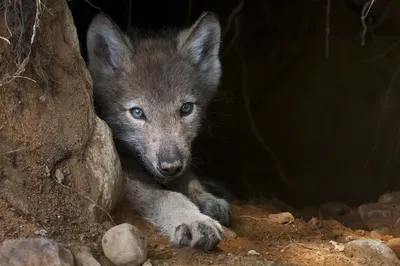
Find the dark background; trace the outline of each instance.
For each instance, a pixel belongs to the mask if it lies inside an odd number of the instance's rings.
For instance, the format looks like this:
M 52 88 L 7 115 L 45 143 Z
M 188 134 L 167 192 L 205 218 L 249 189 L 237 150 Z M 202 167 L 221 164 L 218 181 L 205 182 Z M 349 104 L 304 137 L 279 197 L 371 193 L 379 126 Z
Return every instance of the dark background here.
M 344 1 L 333 1 L 330 11 L 331 31 L 329 37 L 330 55 L 325 57 L 325 39 L 326 1 L 299 0 L 255 1 L 245 1 L 238 20 L 238 28 L 232 25 L 230 31 L 224 36 L 221 54 L 223 66 L 223 79 L 219 94 L 210 110 L 208 120 L 203 133 L 196 143 L 196 166 L 199 172 L 222 182 L 240 198 L 251 199 L 277 197 L 296 207 L 319 204 L 328 201 L 339 201 L 352 205 L 374 200 L 383 192 L 400 189 L 400 77 L 396 79 L 397 68 L 400 64 L 400 51 L 397 43 L 400 38 L 400 5 L 392 0 L 394 8 L 388 21 L 374 32 L 367 35 L 365 47 L 360 46 L 362 29 L 359 12 Z M 204 10 L 216 12 L 225 30 L 230 15 L 239 2 L 230 0 L 186 1 L 133 1 L 131 15 L 133 26 L 157 28 L 164 26 L 184 26 L 194 22 Z M 82 46 L 85 47 L 86 29 L 92 18 L 99 11 L 83 0 L 72 0 L 70 4 Z M 128 25 L 129 1 L 91 0 L 90 2 L 112 17 L 123 29 Z M 287 182 L 277 169 L 275 157 L 261 145 L 252 129 L 245 103 L 244 90 L 248 97 L 255 126 L 268 147 L 272 149 L 278 159 Z M 240 32 L 232 49 L 230 43 L 235 33 Z M 84 59 L 86 53 L 82 48 Z

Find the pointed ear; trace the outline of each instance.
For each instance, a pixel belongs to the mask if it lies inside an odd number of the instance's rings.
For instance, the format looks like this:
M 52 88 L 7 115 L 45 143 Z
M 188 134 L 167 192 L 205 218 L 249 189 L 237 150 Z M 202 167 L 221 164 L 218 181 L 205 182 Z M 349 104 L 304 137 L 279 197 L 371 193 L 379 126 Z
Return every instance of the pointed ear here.
M 185 59 L 189 60 L 194 65 L 199 67 L 203 71 L 208 72 L 208 74 L 212 74 L 219 79 L 221 68 L 219 58 L 219 53 L 221 38 L 221 28 L 217 16 L 211 12 L 204 12 L 199 18 L 191 27 L 180 32 L 178 39 L 178 50 Z
M 128 38 L 123 34 L 119 28 L 107 15 L 100 13 L 94 17 L 88 28 L 87 37 L 87 45 L 89 68 L 93 74 L 101 74 L 106 75 L 113 74 L 118 69 L 129 67 L 129 58 L 131 53 L 132 45 Z

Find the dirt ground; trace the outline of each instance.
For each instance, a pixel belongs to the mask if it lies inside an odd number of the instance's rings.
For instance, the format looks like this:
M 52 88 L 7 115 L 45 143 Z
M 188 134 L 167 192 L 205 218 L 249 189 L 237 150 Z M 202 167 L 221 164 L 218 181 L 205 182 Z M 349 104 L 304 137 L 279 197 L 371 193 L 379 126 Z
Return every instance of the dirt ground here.
M 231 229 L 238 235 L 235 237 L 229 234 L 216 250 L 209 252 L 203 252 L 188 248 L 173 248 L 169 246 L 167 237 L 158 234 L 153 226 L 137 217 L 126 204 L 118 209 L 114 218 L 117 224 L 127 222 L 135 225 L 144 233 L 148 241 L 149 251 L 149 257 L 153 265 L 289 265 L 352 265 L 349 258 L 339 251 L 335 251 L 332 241 L 343 243 L 365 237 L 371 237 L 371 233 L 361 230 L 354 231 L 335 221 L 319 221 L 315 222 L 296 219 L 293 223 L 285 224 L 274 223 L 268 217 L 274 210 L 273 206 L 236 203 L 233 206 L 233 224 Z M 104 223 L 103 229 L 98 227 L 91 232 L 78 235 L 73 231 L 64 230 L 69 227 L 66 220 L 47 228 L 30 217 L 21 215 L 4 201 L 0 200 L 0 242 L 7 238 L 32 237 L 42 235 L 53 238 L 59 241 L 86 245 L 90 246 L 95 257 L 105 266 L 111 265 L 102 253 L 101 248 L 101 237 L 105 230 L 112 225 L 110 221 Z M 381 236 L 374 234 L 373 237 L 386 241 L 392 238 L 391 236 Z M 260 255 L 248 255 L 249 250 L 255 250 Z M 87 227 L 87 224 L 77 224 L 76 227 Z

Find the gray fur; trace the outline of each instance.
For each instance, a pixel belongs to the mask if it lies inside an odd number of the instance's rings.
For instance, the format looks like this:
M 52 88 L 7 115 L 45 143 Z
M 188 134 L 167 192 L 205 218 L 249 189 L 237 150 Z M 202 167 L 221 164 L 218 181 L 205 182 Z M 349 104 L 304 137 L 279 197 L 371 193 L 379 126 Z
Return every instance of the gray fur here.
M 230 205 L 223 199 L 219 199 L 207 192 L 190 169 L 192 143 L 197 134 L 208 105 L 219 85 L 221 74 L 221 67 L 218 55 L 220 46 L 220 27 L 217 17 L 211 13 L 204 13 L 191 27 L 180 31 L 166 31 L 157 35 L 142 35 L 136 30 L 130 34 L 122 33 L 114 22 L 104 14 L 96 15 L 89 27 L 87 37 L 88 59 L 88 67 L 93 80 L 95 101 L 99 116 L 106 121 L 112 130 L 124 170 L 126 194 L 133 207 L 169 237 L 172 243 L 178 246 L 191 246 L 208 250 L 217 245 L 223 238 L 223 231 L 220 223 L 227 225 L 231 221 Z M 192 112 L 186 115 L 182 115 L 181 109 L 185 103 L 194 103 Z M 131 108 L 141 108 L 142 112 Z

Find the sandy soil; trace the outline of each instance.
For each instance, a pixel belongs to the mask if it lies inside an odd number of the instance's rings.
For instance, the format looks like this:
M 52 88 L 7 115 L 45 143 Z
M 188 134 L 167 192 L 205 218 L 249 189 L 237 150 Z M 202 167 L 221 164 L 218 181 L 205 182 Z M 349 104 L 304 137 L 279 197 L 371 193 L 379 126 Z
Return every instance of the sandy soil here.
M 231 229 L 236 233 L 236 237 L 230 235 L 212 252 L 203 252 L 188 248 L 173 248 L 169 246 L 167 238 L 157 233 L 153 226 L 137 217 L 126 204 L 117 210 L 114 220 L 118 223 L 128 222 L 138 227 L 147 236 L 149 248 L 149 257 L 153 265 L 350 265 L 350 259 L 340 252 L 335 250 L 331 240 L 341 243 L 364 237 L 370 237 L 370 233 L 362 230 L 353 231 L 336 221 L 321 221 L 317 220 L 307 221 L 296 219 L 293 223 L 285 224 L 274 223 L 267 216 L 273 212 L 273 207 L 260 206 L 240 203 L 235 203 L 233 207 L 233 225 Z M 31 218 L 19 214 L 4 201 L 0 201 L 0 242 L 7 238 L 32 237 L 42 234 L 60 241 L 84 244 L 91 246 L 94 256 L 104 265 L 111 265 L 102 253 L 100 242 L 102 229 L 98 228 L 91 233 L 83 233 L 77 237 L 74 231 L 65 231 L 67 221 L 46 227 Z M 113 225 L 110 221 L 104 223 L 103 230 Z M 373 236 L 388 241 L 392 236 Z M 249 250 L 255 250 L 260 255 L 248 255 Z M 87 224 L 80 224 L 76 227 L 85 227 Z

